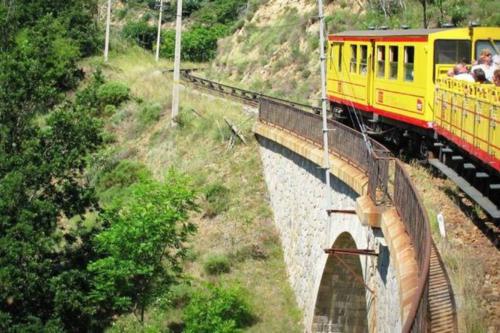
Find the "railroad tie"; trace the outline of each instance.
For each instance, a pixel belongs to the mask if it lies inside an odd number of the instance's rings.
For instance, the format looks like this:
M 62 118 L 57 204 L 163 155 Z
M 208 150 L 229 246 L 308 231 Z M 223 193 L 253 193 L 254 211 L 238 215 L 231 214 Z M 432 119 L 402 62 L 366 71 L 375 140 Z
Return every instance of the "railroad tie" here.
M 451 291 L 450 282 L 447 276 L 443 265 L 434 244 L 432 245 L 431 250 L 429 277 L 429 289 L 428 294 L 431 329 L 431 333 L 453 333 L 457 332 L 457 325 L 455 304 L 453 299 L 453 295 Z

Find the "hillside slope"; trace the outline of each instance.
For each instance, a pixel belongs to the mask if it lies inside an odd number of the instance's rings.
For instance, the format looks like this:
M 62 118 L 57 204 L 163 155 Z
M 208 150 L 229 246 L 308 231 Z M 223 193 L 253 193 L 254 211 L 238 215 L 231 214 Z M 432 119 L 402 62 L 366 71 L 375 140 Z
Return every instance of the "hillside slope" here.
M 241 27 L 231 36 L 219 41 L 217 57 L 206 74 L 210 77 L 269 94 L 319 105 L 319 84 L 318 19 L 317 2 L 313 0 L 256 0 L 260 4 L 254 14 L 246 17 Z M 412 28 L 423 28 L 423 9 L 420 1 L 415 0 L 389 1 L 385 2 L 360 0 L 352 1 L 332 1 L 324 1 L 324 12 L 327 32 L 332 33 L 346 30 L 385 26 L 398 29 L 401 25 L 407 25 Z M 500 15 L 497 10 L 498 2 L 494 0 L 484 0 L 468 3 L 458 0 L 445 0 L 427 5 L 428 27 L 437 27 L 441 23 L 453 22 L 458 26 L 466 26 L 470 20 L 489 26 L 500 26 Z

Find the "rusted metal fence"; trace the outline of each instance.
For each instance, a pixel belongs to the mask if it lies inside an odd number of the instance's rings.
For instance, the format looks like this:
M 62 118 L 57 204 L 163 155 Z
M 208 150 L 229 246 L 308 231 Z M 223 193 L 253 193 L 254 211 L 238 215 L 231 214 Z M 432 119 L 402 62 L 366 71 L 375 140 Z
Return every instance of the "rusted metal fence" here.
M 361 133 L 336 121 L 328 120 L 329 133 L 328 137 L 330 152 L 356 166 L 368 176 L 368 194 L 375 203 L 379 203 L 386 198 L 392 197 L 394 205 L 398 212 L 415 249 L 417 264 L 419 269 L 418 276 L 418 288 L 407 319 L 403 325 L 403 332 L 426 332 L 429 326 L 428 313 L 428 282 L 430 258 L 431 240 L 428 216 L 420 198 L 410 178 L 401 162 L 391 157 L 389 150 L 379 143 L 370 139 L 369 146 Z M 261 97 L 259 108 L 259 121 L 278 127 L 320 147 L 322 146 L 322 118 L 318 115 L 300 110 L 294 107 Z M 394 193 L 389 193 L 388 185 L 391 175 L 389 171 L 391 162 L 395 162 L 394 173 Z
M 329 130 L 328 141 L 329 149 L 331 153 L 339 156 L 355 166 L 368 175 L 369 179 L 368 190 L 371 198 L 376 202 L 380 202 L 387 197 L 388 191 L 387 185 L 389 177 L 389 164 L 391 159 L 389 150 L 379 143 L 370 139 L 371 152 L 367 147 L 363 134 L 336 121 L 328 120 L 328 126 Z M 321 116 L 301 110 L 279 102 L 272 100 L 261 98 L 259 117 L 260 121 L 271 124 L 302 138 L 307 141 L 321 147 L 323 143 L 322 130 L 322 120 Z
M 415 298 L 419 305 L 415 305 L 410 312 L 409 317 L 415 320 L 411 323 L 407 322 L 404 327 L 406 332 L 410 330 L 413 332 L 427 332 L 428 328 L 428 313 L 427 309 L 428 303 L 428 278 L 430 261 L 431 245 L 431 238 L 430 227 L 426 210 L 421 199 L 403 165 L 400 161 L 396 161 L 395 167 L 394 188 L 394 193 L 393 202 L 403 222 L 415 249 L 417 264 L 419 268 L 419 282 L 416 294 L 419 298 Z

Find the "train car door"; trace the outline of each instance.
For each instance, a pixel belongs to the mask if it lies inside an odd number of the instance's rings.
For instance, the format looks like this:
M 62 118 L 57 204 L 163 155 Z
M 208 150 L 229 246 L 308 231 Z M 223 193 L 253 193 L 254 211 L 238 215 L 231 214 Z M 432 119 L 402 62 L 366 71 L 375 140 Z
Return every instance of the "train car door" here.
M 369 102 L 368 97 L 368 92 L 370 79 L 369 62 L 369 53 L 370 45 L 369 41 L 351 41 L 345 43 L 344 46 L 347 52 L 348 65 L 346 69 L 346 73 L 344 76 L 345 80 L 343 83 L 345 87 L 344 95 L 347 100 L 357 106 L 363 109 L 368 109 Z

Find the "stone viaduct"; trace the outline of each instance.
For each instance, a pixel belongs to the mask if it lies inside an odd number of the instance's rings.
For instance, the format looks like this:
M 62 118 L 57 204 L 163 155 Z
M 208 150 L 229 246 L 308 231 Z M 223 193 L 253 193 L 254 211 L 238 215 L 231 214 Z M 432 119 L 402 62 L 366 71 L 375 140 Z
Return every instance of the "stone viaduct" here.
M 290 283 L 295 293 L 297 302 L 303 312 L 306 332 L 420 332 L 430 329 L 429 304 L 429 269 L 430 245 L 422 246 L 426 241 L 430 243 L 430 230 L 426 229 L 415 238 L 405 221 L 414 218 L 403 211 L 399 214 L 395 204 L 376 205 L 369 193 L 370 174 L 341 154 L 331 151 L 330 158 L 330 179 L 333 202 L 329 204 L 325 201 L 325 190 L 323 152 L 315 134 L 300 133 L 300 128 L 313 127 L 321 134 L 320 117 L 299 119 L 284 116 L 286 112 L 300 112 L 292 108 L 269 102 L 260 105 L 259 120 L 253 129 L 260 146 L 261 157 L 275 222 L 280 234 Z M 396 188 L 394 195 L 400 197 L 400 205 L 405 205 L 409 197 L 404 193 L 398 193 Z M 453 315 L 445 327 L 453 327 Z M 353 250 L 369 250 L 359 254 L 352 254 Z M 420 219 L 427 224 L 427 217 L 421 214 Z M 335 250 L 327 255 L 325 249 Z M 343 139 L 338 135 L 332 141 Z M 351 254 L 342 253 L 343 248 Z M 419 197 L 412 197 L 415 202 Z

